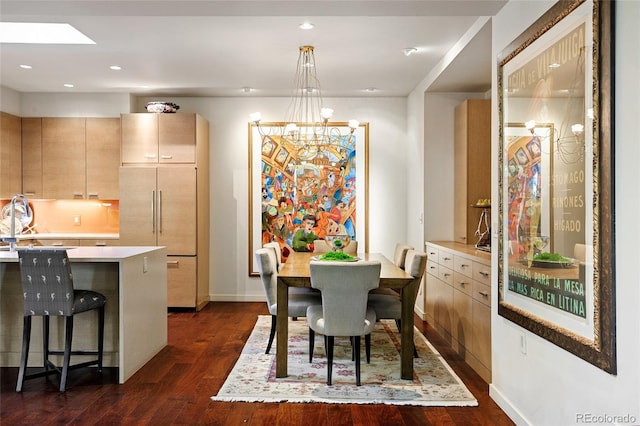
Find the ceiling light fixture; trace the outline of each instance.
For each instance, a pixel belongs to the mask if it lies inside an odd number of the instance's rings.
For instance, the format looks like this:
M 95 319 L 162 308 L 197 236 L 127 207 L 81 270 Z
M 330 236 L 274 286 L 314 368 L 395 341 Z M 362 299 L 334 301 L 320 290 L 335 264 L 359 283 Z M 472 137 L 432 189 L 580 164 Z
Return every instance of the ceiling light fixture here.
M 72 26 L 65 23 L 34 23 L 12 22 L 0 22 L 0 43 L 35 44 L 95 44 L 95 42 Z
M 113 70 L 121 70 L 123 69 L 119 66 L 117 65 L 114 65 L 110 66 L 110 69 Z
M 22 64 L 21 63 L 20 68 L 25 69 L 32 69 L 32 66 L 26 64 Z
M 254 89 L 250 87 L 243 87 L 242 90 L 244 93 L 250 93 L 254 91 Z
M 403 52 L 405 56 L 409 56 L 414 53 L 418 51 L 418 49 L 414 47 L 409 47 L 402 49 L 402 53 Z
M 324 106 L 320 85 L 316 72 L 314 46 L 300 46 L 294 86 L 291 100 L 284 123 L 269 123 L 269 130 L 265 129 L 260 125 L 261 113 L 257 112 L 250 114 L 250 120 L 256 126 L 263 137 L 269 137 L 273 139 L 279 139 L 278 143 L 283 143 L 293 147 L 299 161 L 306 161 L 315 159 L 329 152 L 339 152 L 339 148 L 350 144 L 355 131 L 360 125 L 357 120 L 350 120 L 348 124 L 350 131 L 347 135 L 342 135 L 337 127 L 329 127 L 329 120 L 332 116 L 334 110 Z
M 73 84 L 65 83 L 63 86 L 67 88 L 73 88 L 74 86 Z
M 309 30 L 314 28 L 314 24 L 313 24 L 309 22 L 304 22 L 298 26 L 300 27 L 298 28 L 305 30 Z

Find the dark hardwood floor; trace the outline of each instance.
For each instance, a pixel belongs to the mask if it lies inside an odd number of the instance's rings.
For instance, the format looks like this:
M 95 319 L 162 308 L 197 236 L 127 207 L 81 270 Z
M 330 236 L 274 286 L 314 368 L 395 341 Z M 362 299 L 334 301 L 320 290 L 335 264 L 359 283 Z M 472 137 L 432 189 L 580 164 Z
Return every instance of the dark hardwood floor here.
M 0 368 L 0 425 L 163 425 L 167 424 L 192 425 L 198 424 L 221 425 L 249 424 L 260 425 L 513 425 L 511 421 L 489 397 L 487 384 L 451 350 L 428 324 L 417 319 L 415 323 L 440 352 L 479 401 L 479 407 L 430 407 L 375 405 L 280 403 L 213 402 L 209 398 L 217 392 L 235 363 L 255 323 L 257 315 L 268 314 L 265 303 L 211 303 L 200 312 L 169 312 L 169 345 L 122 386 L 117 383 L 117 369 L 105 369 L 101 375 L 94 369 L 81 369 L 70 372 L 66 393 L 57 391 L 57 377 L 26 380 L 22 394 L 15 392 L 17 368 Z

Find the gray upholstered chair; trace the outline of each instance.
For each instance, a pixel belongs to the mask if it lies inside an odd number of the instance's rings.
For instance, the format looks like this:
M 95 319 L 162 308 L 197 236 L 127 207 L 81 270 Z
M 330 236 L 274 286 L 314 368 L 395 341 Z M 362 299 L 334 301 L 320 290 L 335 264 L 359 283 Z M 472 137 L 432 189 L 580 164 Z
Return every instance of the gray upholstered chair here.
M 404 270 L 405 266 L 406 255 L 408 251 L 415 249 L 412 246 L 404 244 L 397 243 L 395 247 L 394 254 L 394 264 Z
M 378 319 L 391 319 L 395 320 L 398 330 L 401 331 L 401 325 L 402 303 L 401 295 L 397 294 L 378 294 L 371 293 L 368 297 L 368 307 L 374 310 Z M 427 260 L 427 254 L 421 251 L 409 250 L 406 255 L 405 267 L 405 271 L 417 279 L 421 280 L 425 271 Z M 404 294 L 405 297 L 410 297 L 414 304 L 417 295 L 418 287 L 415 290 L 412 294 Z M 418 356 L 414 346 L 414 357 Z
M 71 268 L 66 250 L 38 249 L 18 250 L 22 288 L 24 299 L 24 321 L 22 349 L 16 391 L 22 391 L 24 380 L 54 374 L 60 374 L 59 392 L 65 392 L 68 370 L 97 364 L 98 371 L 102 370 L 103 354 L 105 296 L 97 292 L 86 290 L 75 290 Z M 98 349 L 93 351 L 72 351 L 74 315 L 96 309 L 98 313 Z M 43 346 L 44 370 L 38 373 L 26 374 L 31 331 L 32 316 L 43 316 Z M 64 351 L 49 349 L 49 321 L 51 316 L 63 316 L 65 320 L 65 332 Z M 97 359 L 70 366 L 70 355 L 96 355 Z M 49 360 L 49 355 L 63 355 L 63 365 L 61 370 Z
M 272 318 L 271 329 L 268 343 L 265 354 L 269 353 L 275 336 L 277 315 L 277 262 L 276 255 L 272 247 L 264 247 L 256 250 L 255 255 L 261 279 L 265 292 L 267 305 Z M 318 292 L 294 293 L 289 292 L 288 313 L 290 317 L 306 317 L 307 307 L 313 305 L 318 305 L 322 303 L 321 297 Z
M 307 320 L 309 324 L 309 361 L 312 362 L 315 333 L 323 334 L 327 356 L 327 384 L 331 386 L 332 380 L 333 352 L 334 336 L 350 336 L 352 343 L 352 351 L 356 369 L 356 384 L 360 387 L 360 336 L 365 335 L 367 362 L 370 358 L 370 334 L 375 326 L 376 318 L 375 312 L 367 307 L 367 296 L 369 291 L 379 286 L 381 265 L 379 261 L 339 262 L 321 261 L 312 261 L 310 265 L 311 286 L 320 290 L 322 295 L 322 306 L 310 306 L 307 310 Z
M 284 264 L 282 261 L 282 255 L 281 248 L 279 243 L 274 241 L 274 242 L 267 243 L 262 246 L 266 248 L 269 247 L 273 249 L 276 255 L 277 263 L 277 271 L 279 272 L 282 267 Z

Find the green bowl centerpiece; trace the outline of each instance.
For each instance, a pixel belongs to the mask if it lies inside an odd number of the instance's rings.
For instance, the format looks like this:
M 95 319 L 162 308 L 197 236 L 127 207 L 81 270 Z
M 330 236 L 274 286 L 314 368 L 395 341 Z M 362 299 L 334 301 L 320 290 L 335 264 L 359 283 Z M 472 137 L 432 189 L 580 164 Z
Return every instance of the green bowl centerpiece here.
M 325 242 L 332 251 L 343 251 L 351 242 L 351 236 L 344 234 L 340 234 L 338 235 L 326 235 L 324 238 Z

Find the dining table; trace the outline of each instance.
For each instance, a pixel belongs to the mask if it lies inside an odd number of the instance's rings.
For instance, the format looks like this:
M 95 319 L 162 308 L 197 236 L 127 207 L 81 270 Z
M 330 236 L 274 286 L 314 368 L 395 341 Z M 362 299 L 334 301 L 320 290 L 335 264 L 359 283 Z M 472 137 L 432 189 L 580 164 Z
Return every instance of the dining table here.
M 372 261 L 380 261 L 381 267 L 379 287 L 384 288 L 396 289 L 400 294 L 402 301 L 401 324 L 401 379 L 413 380 L 413 355 L 414 311 L 415 295 L 420 284 L 420 278 L 415 278 L 396 265 L 380 253 L 357 253 L 357 260 Z M 277 284 L 276 353 L 276 378 L 282 378 L 287 376 L 288 350 L 288 299 L 289 287 L 311 287 L 310 270 L 310 261 L 319 254 L 311 252 L 291 252 L 278 274 Z

